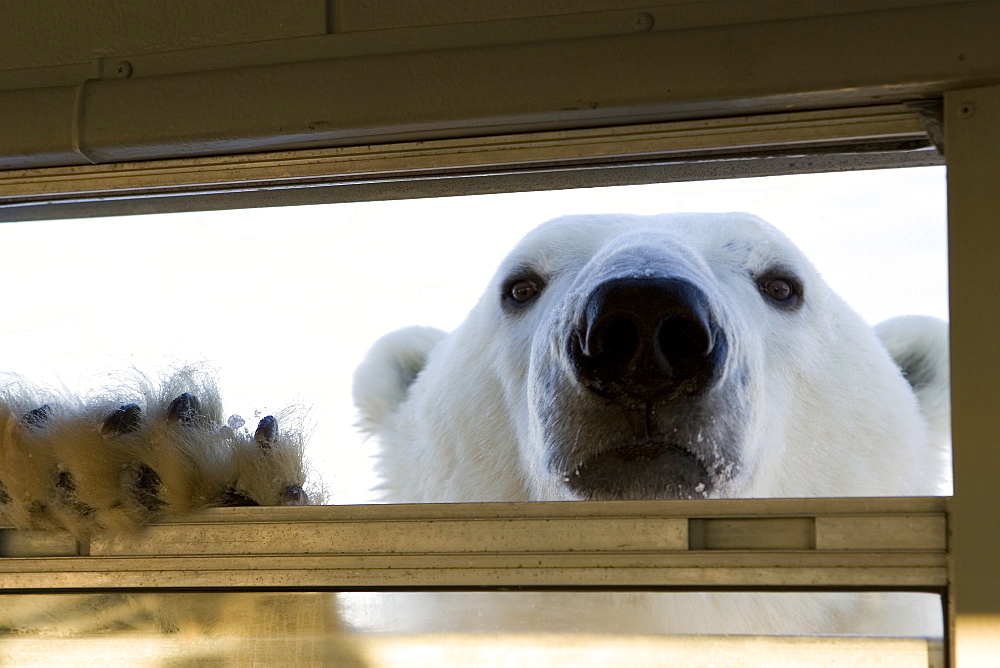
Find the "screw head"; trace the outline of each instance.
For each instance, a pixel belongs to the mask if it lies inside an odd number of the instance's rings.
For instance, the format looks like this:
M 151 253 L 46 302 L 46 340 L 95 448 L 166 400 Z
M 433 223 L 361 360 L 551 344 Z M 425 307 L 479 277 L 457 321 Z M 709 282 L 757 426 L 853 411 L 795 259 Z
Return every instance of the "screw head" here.
M 640 32 L 647 32 L 652 29 L 654 22 L 654 16 L 648 12 L 639 12 L 633 20 L 633 26 L 635 31 Z

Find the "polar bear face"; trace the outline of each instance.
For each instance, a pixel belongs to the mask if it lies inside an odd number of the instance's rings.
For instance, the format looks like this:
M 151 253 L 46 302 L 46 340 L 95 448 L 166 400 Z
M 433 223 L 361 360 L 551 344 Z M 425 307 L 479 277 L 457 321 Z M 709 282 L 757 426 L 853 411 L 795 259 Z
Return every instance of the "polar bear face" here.
M 355 395 L 365 429 L 379 437 L 389 501 L 455 501 L 935 494 L 941 472 L 913 391 L 870 328 L 834 294 L 803 255 L 771 225 L 747 214 L 673 214 L 657 216 L 571 216 L 548 222 L 527 236 L 504 260 L 477 306 L 453 335 L 413 328 L 390 335 L 377 344 L 355 377 Z

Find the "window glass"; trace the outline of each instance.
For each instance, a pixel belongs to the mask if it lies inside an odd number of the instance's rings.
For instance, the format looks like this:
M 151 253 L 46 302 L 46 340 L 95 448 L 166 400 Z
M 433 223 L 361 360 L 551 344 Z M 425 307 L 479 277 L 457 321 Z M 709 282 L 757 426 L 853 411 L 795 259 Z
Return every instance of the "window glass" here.
M 56 655 L 64 665 L 238 665 L 369 666 L 568 665 L 668 665 L 703 662 L 707 653 L 715 666 L 811 665 L 822 654 L 824 665 L 849 667 L 873 665 L 914 666 L 942 665 L 941 642 L 919 637 L 888 638 L 828 636 L 830 625 L 813 625 L 813 637 L 725 635 L 727 628 L 715 626 L 711 635 L 662 635 L 651 628 L 648 614 L 658 607 L 685 606 L 688 595 L 617 593 L 496 593 L 491 595 L 452 592 L 429 595 L 411 594 L 224 593 L 7 595 L 0 598 L 0 655 L 11 665 L 50 665 Z M 734 594 L 732 600 L 758 616 L 762 607 L 746 594 Z M 783 606 L 796 607 L 803 599 L 801 594 L 777 594 L 771 600 Z M 908 605 L 933 604 L 936 596 L 903 594 Z M 414 624 L 413 605 L 442 616 Z M 644 608 L 647 621 L 629 625 L 625 620 L 643 619 L 632 612 Z M 705 629 L 704 621 L 687 620 L 686 627 Z M 471 616 L 457 617 L 452 612 L 475 610 Z M 882 608 L 880 615 L 893 615 L 891 608 Z
M 677 211 L 746 211 L 759 215 L 784 231 L 815 265 L 827 283 L 871 325 L 900 314 L 919 313 L 947 319 L 947 288 L 944 167 L 915 168 L 427 199 L 11 224 L 0 227 L 0 278 L 9 289 L 9 316 L 0 325 L 0 369 L 83 393 L 110 382 L 106 372 L 133 366 L 155 375 L 172 365 L 200 362 L 217 371 L 227 411 L 251 419 L 298 401 L 308 408 L 312 434 L 307 451 L 334 504 L 379 501 L 373 464 L 375 442 L 361 442 L 350 397 L 351 375 L 373 341 L 390 330 L 416 324 L 453 330 L 478 300 L 500 261 L 524 234 L 546 219 L 567 214 L 614 212 L 648 214 Z

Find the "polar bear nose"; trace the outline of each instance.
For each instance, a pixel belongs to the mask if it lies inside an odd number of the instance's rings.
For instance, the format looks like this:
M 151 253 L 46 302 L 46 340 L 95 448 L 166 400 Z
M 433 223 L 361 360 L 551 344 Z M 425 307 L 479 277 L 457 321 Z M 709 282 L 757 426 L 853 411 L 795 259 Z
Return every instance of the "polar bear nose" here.
M 598 394 L 611 399 L 638 399 L 646 401 L 668 401 L 701 393 L 710 386 L 724 363 L 727 349 L 724 333 L 714 323 L 706 294 L 690 282 L 677 278 L 615 278 L 600 284 L 587 298 L 581 319 L 569 338 L 569 356 L 582 384 Z

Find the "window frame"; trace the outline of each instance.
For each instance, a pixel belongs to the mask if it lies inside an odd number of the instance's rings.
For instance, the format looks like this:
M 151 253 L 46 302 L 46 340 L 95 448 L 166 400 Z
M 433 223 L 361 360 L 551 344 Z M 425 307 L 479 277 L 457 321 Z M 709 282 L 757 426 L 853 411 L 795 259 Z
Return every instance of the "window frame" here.
M 889 104 L 868 106 L 542 132 L 267 153 L 0 171 L 0 222 L 47 219 L 414 198 L 696 180 L 943 164 L 943 158 L 930 139 L 921 107 Z
M 430 589 L 812 591 L 911 591 L 936 593 L 949 602 L 948 503 L 944 498 L 876 499 L 782 499 L 506 504 L 430 504 L 323 507 L 210 509 L 183 520 L 152 525 L 139 541 L 76 540 L 67 535 L 0 530 L 0 555 L 0 578 L 5 590 L 25 592 L 86 591 L 260 590 L 393 591 Z M 944 160 L 930 141 L 922 115 L 915 108 L 896 104 L 811 112 L 791 112 L 720 119 L 346 148 L 0 172 L 0 215 L 9 220 L 64 216 L 286 204 L 289 192 L 298 204 L 369 199 L 376 190 L 387 198 L 661 181 L 939 164 Z
M 1000 496 L 994 478 L 1000 467 L 996 397 L 1000 395 L 1000 351 L 988 334 L 1000 326 L 1000 273 L 1000 186 L 997 165 L 1000 161 L 1000 52 L 995 47 L 996 1 L 862 0 L 834 5 L 822 2 L 664 2 L 657 6 L 620 12 L 599 1 L 588 3 L 589 11 L 539 11 L 540 16 L 486 18 L 465 23 L 447 18 L 459 3 L 438 1 L 435 25 L 374 25 L 354 30 L 340 21 L 352 11 L 351 3 L 333 2 L 320 34 L 284 39 L 272 35 L 168 53 L 103 50 L 80 62 L 52 63 L 27 53 L 20 69 L 0 71 L 3 166 L 32 167 L 0 173 L 1 220 L 22 220 L 440 195 L 623 182 L 820 170 L 881 154 L 855 145 L 845 160 L 815 146 L 771 155 L 763 146 L 733 158 L 655 153 L 605 166 L 600 163 L 516 166 L 485 166 L 457 175 L 423 173 L 336 184 L 306 178 L 292 188 L 253 179 L 239 167 L 249 156 L 161 160 L 163 151 L 202 155 L 264 149 L 281 150 L 300 139 L 310 145 L 383 147 L 407 134 L 426 143 L 446 137 L 502 136 L 517 132 L 623 126 L 672 119 L 720 119 L 750 113 L 770 114 L 790 109 L 845 109 L 867 104 L 943 100 L 942 130 L 935 144 L 947 151 L 955 496 L 945 502 L 948 545 L 948 660 L 974 666 L 976 647 L 996 648 L 1000 625 L 1000 580 L 993 557 L 1000 552 Z M 378 129 L 348 104 L 333 131 L 299 138 L 273 135 L 281 126 L 303 127 L 356 91 L 353 87 L 304 87 L 315 74 L 336 77 L 372 94 L 373 107 L 382 107 L 411 70 L 394 66 L 410 57 L 395 45 L 406 44 L 432 75 L 460 70 L 471 85 L 421 97 L 400 113 L 425 110 L 428 125 Z M 130 171 L 175 166 L 178 173 L 210 165 L 230 165 L 231 182 L 198 185 L 197 179 L 160 190 L 114 186 L 114 179 Z M 630 48 L 629 70 L 583 66 L 532 73 L 536 96 L 519 96 L 532 63 L 555 61 L 572 51 L 572 65 L 604 63 L 609 46 Z M 260 114 L 234 116 L 232 103 L 258 98 L 279 101 Z M 11 26 L 29 25 L 36 17 L 29 2 L 13 11 Z M 155 125 L 158 134 L 143 145 L 119 146 L 122 136 L 136 137 Z M 406 19 L 399 2 L 388 2 L 384 16 Z M 898 146 L 877 158 L 885 165 L 898 164 Z M 108 163 L 102 166 L 46 167 L 85 160 Z M 387 76 L 374 91 L 365 87 L 373 72 Z M 176 91 L 220 103 L 211 109 Z M 20 38 L 36 44 L 36 30 L 20 30 Z M 493 95 L 498 110 L 473 105 Z M 670 77 L 661 76 L 665 65 L 681 64 Z M 87 189 L 99 175 L 108 186 Z M 552 104 L 569 98 L 575 107 Z M 160 116 L 171 124 L 149 123 Z

